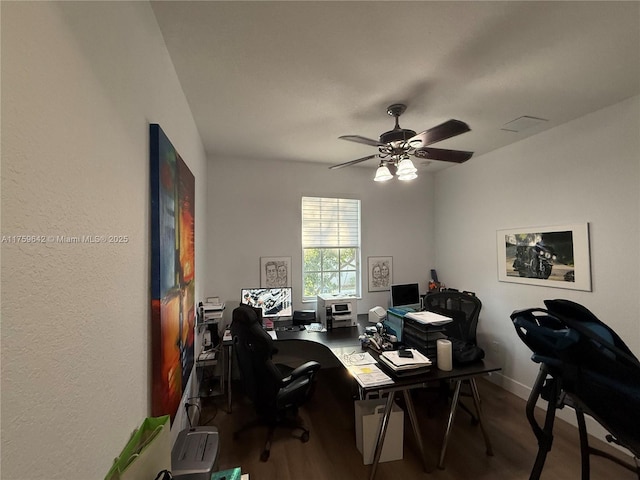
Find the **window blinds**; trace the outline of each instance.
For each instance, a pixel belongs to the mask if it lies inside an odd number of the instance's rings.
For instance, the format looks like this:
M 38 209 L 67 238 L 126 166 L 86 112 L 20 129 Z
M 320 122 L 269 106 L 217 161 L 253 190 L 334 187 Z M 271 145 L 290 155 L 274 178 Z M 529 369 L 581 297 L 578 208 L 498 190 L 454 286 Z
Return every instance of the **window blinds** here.
M 343 247 L 360 247 L 360 200 L 349 199 L 314 197 L 302 197 L 302 248 Z

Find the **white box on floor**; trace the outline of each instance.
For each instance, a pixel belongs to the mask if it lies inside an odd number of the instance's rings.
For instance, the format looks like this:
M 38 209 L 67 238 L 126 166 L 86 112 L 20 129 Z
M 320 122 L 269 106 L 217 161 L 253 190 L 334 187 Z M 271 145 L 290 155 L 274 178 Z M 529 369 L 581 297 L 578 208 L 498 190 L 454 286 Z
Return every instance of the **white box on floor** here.
M 356 446 L 363 456 L 363 464 L 368 465 L 373 463 L 377 435 L 383 417 L 386 399 L 365 400 L 355 401 Z M 380 459 L 380 462 L 399 460 L 403 459 L 403 446 L 404 412 L 394 401 Z

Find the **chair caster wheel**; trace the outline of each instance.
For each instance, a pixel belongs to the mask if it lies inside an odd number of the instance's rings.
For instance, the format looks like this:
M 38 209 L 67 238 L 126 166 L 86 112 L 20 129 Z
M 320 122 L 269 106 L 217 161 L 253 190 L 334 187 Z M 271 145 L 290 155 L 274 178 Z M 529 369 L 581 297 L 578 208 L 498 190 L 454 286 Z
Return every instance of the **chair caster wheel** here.
M 261 453 L 260 458 L 260 460 L 263 462 L 269 461 L 268 460 L 270 456 L 270 451 L 266 450 L 265 450 Z
M 308 442 L 309 440 L 309 432 L 303 432 L 303 433 L 300 438 L 301 442 L 304 443 Z

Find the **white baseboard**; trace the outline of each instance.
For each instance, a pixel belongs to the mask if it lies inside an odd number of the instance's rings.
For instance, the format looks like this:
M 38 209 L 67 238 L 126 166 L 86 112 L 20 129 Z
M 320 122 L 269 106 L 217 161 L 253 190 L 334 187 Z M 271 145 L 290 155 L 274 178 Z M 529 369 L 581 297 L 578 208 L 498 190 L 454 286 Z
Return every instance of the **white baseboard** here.
M 503 375 L 500 371 L 489 374 L 489 380 L 499 386 L 522 399 L 527 400 L 531 392 L 532 388 Z M 605 437 L 610 433 L 590 416 L 585 415 L 585 421 L 588 434 L 612 446 L 621 452 L 633 459 L 633 455 L 626 449 L 612 443 L 607 442 Z M 568 423 L 578 429 L 575 411 L 571 408 L 565 408 L 556 410 L 556 417 Z M 546 412 L 547 401 L 539 400 L 535 406 Z M 526 415 L 523 410 L 523 417 Z

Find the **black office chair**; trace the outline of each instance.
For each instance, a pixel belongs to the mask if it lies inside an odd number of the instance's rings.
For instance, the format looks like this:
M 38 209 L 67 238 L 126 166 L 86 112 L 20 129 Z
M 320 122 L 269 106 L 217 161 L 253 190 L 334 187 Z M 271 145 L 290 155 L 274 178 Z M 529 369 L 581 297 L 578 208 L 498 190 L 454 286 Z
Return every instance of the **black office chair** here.
M 259 458 L 263 461 L 267 461 L 270 455 L 270 448 L 275 428 L 281 426 L 301 430 L 300 440 L 306 443 L 309 439 L 309 433 L 298 416 L 298 408 L 310 398 L 314 390 L 316 373 L 321 367 L 318 362 L 310 361 L 294 369 L 286 366 L 273 363 L 272 356 L 275 351 L 272 338 L 261 326 L 259 310 L 247 305 L 241 305 L 233 310 L 231 329 L 233 340 L 233 350 L 237 363 L 245 392 L 253 404 L 258 417 L 235 432 L 233 437 L 237 439 L 242 432 L 257 425 L 268 425 L 267 440 Z
M 478 297 L 473 292 L 462 292 L 455 290 L 445 290 L 440 292 L 431 293 L 425 296 L 424 301 L 424 309 L 438 313 L 453 318 L 453 322 L 449 323 L 444 326 L 445 334 L 449 337 L 453 338 L 476 345 L 476 333 L 479 316 L 482 304 Z
M 431 293 L 426 296 L 424 300 L 424 306 L 425 310 L 432 311 L 443 315 L 452 318 L 452 322 L 444 325 L 444 334 L 457 345 L 465 344 L 477 346 L 476 332 L 479 316 L 482 306 L 480 299 L 472 292 L 462 292 L 455 290 L 446 290 L 439 292 Z M 477 424 L 478 420 L 476 416 L 464 403 L 460 402 L 460 407 L 471 416 L 472 424 Z M 464 396 L 469 396 L 469 392 L 461 392 Z M 464 384 L 470 384 L 470 382 L 463 382 L 460 387 Z M 457 363 L 454 355 L 454 364 Z
M 530 476 L 531 480 L 540 478 L 547 454 L 551 450 L 553 425 L 556 409 L 567 405 L 575 410 L 579 432 L 583 480 L 588 480 L 590 475 L 589 455 L 602 456 L 634 472 L 640 480 L 640 417 L 637 413 L 640 409 L 640 363 L 618 335 L 582 305 L 566 300 L 545 300 L 546 309 L 536 308 L 513 311 L 511 317 L 518 336 L 533 351 L 532 360 L 540 365 L 539 373 L 527 402 L 526 411 L 527 418 L 537 439 L 539 448 Z M 629 450 L 635 456 L 635 466 L 589 445 L 584 414 L 591 416 L 609 432 L 605 439 Z M 536 403 L 540 397 L 548 402 L 543 428 L 539 425 L 534 415 Z
M 476 335 L 477 326 L 482 303 L 478 297 L 472 292 L 462 292 L 455 290 L 444 290 L 444 291 L 427 294 L 424 299 L 424 309 L 449 317 L 454 320 L 444 326 L 444 334 L 453 341 L 457 340 L 462 344 L 477 346 Z M 443 468 L 446 448 L 454 419 L 454 414 L 458 406 L 468 413 L 471 417 L 473 425 L 479 424 L 485 441 L 487 455 L 493 456 L 493 452 L 490 440 L 482 422 L 479 392 L 474 378 L 455 380 L 453 392 L 449 392 L 449 383 L 444 385 L 446 396 L 452 395 L 452 405 L 438 465 L 439 468 Z M 471 396 L 475 407 L 475 414 L 460 400 L 460 396 Z M 484 356 L 484 352 L 478 348 L 481 355 L 476 356 L 480 359 Z M 462 391 L 463 384 L 468 387 L 468 391 Z M 454 355 L 454 367 L 456 364 L 456 359 Z

